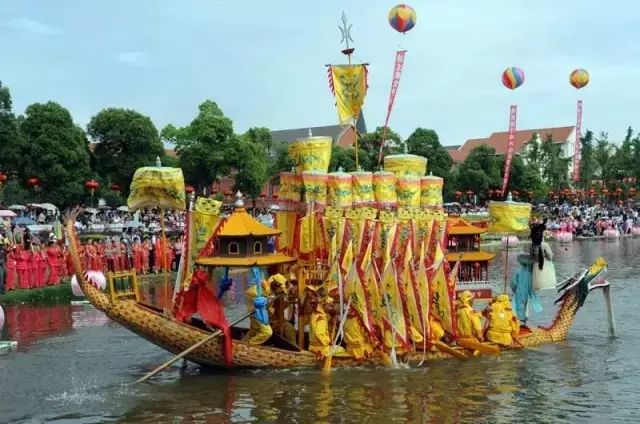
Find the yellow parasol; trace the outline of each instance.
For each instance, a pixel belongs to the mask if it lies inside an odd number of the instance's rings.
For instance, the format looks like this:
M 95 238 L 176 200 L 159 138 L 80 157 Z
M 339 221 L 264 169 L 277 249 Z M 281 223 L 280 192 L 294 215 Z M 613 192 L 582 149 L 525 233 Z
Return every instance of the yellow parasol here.
M 526 233 L 529 229 L 529 222 L 532 208 L 531 204 L 527 203 L 513 202 L 511 193 L 509 193 L 506 201 L 501 202 L 495 201 L 489 202 L 489 211 L 490 219 L 487 234 L 502 235 L 510 235 Z M 509 252 L 508 237 L 507 238 L 505 264 L 505 276 L 503 293 L 506 293 L 506 289 L 508 280 L 508 256 Z
M 185 187 L 183 174 L 181 168 L 163 167 L 158 156 L 155 167 L 143 167 L 136 170 L 130 188 L 130 194 L 127 201 L 130 212 L 147 207 L 159 207 L 161 218 L 162 246 L 167 250 L 168 242 L 166 237 L 164 209 L 185 210 Z M 169 276 L 168 271 L 169 264 L 163 263 L 165 290 L 165 314 L 170 310 L 168 287 Z M 166 262 L 166 252 L 161 252 L 162 261 Z

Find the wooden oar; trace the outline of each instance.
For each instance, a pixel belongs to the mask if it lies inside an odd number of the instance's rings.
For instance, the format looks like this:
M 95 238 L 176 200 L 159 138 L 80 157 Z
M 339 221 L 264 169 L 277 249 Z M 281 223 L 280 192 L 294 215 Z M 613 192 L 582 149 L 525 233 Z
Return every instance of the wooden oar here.
M 458 345 L 471 350 L 476 350 L 485 354 L 493 355 L 497 355 L 500 353 L 500 349 L 498 346 L 492 345 L 485 343 L 480 342 L 474 339 L 468 338 L 461 338 L 457 340 Z
M 453 348 L 450 346 L 440 341 L 435 341 L 431 343 L 439 350 L 459 359 L 466 360 L 468 359 L 468 356 L 462 352 Z
M 168 367 L 172 364 L 208 342 L 219 336 L 223 333 L 222 330 L 219 330 L 201 340 L 163 364 L 159 366 L 144 376 L 133 383 L 134 385 L 147 380 Z M 229 328 L 237 324 L 245 319 L 251 315 L 255 311 L 253 308 L 252 310 L 243 315 L 242 317 L 229 324 Z

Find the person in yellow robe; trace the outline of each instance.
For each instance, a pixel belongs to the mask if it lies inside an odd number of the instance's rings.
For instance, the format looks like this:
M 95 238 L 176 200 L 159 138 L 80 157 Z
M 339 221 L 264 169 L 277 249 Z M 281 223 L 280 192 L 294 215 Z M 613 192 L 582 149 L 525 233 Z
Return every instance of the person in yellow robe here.
M 480 314 L 473 309 L 473 295 L 469 290 L 462 292 L 458 300 L 457 317 L 457 324 L 458 336 L 461 338 L 473 338 L 481 342 L 484 340 L 483 333 L 483 326 Z
M 513 338 L 518 336 L 520 328 L 519 322 L 512 311 L 508 296 L 503 294 L 498 296 L 495 302 L 490 305 L 488 311 L 488 322 L 489 326 L 486 335 L 488 340 L 499 345 L 505 346 L 509 346 L 513 344 Z
M 326 357 L 330 353 L 332 342 L 329 327 L 329 319 L 322 303 L 316 293 L 315 297 L 311 301 L 313 308 L 309 321 L 310 331 L 309 346 L 309 350 L 320 357 Z
M 432 315 L 429 315 L 430 334 L 430 338 L 431 342 L 441 341 L 445 334 L 445 331 L 443 326 L 439 319 Z
M 369 337 L 356 310 L 352 307 L 351 307 L 344 324 L 344 338 L 346 345 L 346 352 L 353 357 L 358 360 L 369 356 L 373 352 L 373 348 L 369 341 Z
M 278 297 L 269 307 L 269 320 L 273 329 L 280 333 L 285 340 L 292 344 L 296 344 L 296 332 L 294 326 L 285 319 L 285 310 L 287 307 L 287 302 L 285 298 L 287 294 L 287 279 L 280 273 L 273 275 L 267 280 L 272 294 Z
M 250 317 L 250 326 L 249 330 L 243 339 L 253 345 L 260 345 L 266 342 L 272 335 L 273 331 L 270 325 L 263 324 L 256 319 L 253 313 Z M 252 284 L 245 292 L 246 305 L 248 309 L 254 309 L 254 302 L 258 296 L 256 284 Z M 268 297 L 270 294 L 270 285 L 264 280 L 261 282 L 262 286 L 262 296 Z

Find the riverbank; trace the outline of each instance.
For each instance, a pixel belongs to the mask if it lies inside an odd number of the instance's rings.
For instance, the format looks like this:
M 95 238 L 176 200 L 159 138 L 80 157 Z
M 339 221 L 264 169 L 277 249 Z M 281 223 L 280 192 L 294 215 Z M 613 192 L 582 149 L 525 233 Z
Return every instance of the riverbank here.
M 6 292 L 4 295 L 0 295 L 0 304 L 7 305 L 11 305 L 27 303 L 52 302 L 60 303 L 80 299 L 73 295 L 70 282 L 66 281 L 58 285 L 52 286 L 46 286 L 42 288 L 28 289 L 17 289 Z

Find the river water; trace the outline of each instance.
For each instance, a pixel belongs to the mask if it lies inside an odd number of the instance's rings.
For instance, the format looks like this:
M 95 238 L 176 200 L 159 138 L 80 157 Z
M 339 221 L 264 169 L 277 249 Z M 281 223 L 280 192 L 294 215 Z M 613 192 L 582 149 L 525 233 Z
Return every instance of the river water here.
M 565 342 L 528 350 L 462 362 L 456 360 L 435 362 L 422 369 L 355 369 L 334 371 L 328 378 L 313 370 L 213 372 L 190 366 L 182 373 L 178 364 L 147 383 L 134 386 L 127 385 L 171 356 L 112 322 L 90 306 L 60 305 L 6 307 L 7 323 L 0 338 L 19 341 L 19 351 L 0 355 L 0 423 L 88 423 L 111 422 L 134 423 L 415 423 L 570 423 L 639 422 L 640 406 L 640 330 L 637 307 L 640 296 L 640 239 L 624 239 L 616 242 L 585 241 L 553 246 L 557 273 L 568 275 L 600 254 L 610 261 L 608 278 L 611 283 L 619 336 L 615 341 L 608 338 L 605 305 L 600 291 L 592 292 Z M 553 292 L 542 295 L 544 311 L 532 319 L 537 324 L 547 324 L 553 316 Z M 500 278 L 502 265 L 499 257 L 492 268 L 496 278 Z M 516 252 L 512 252 L 510 270 L 514 273 Z

